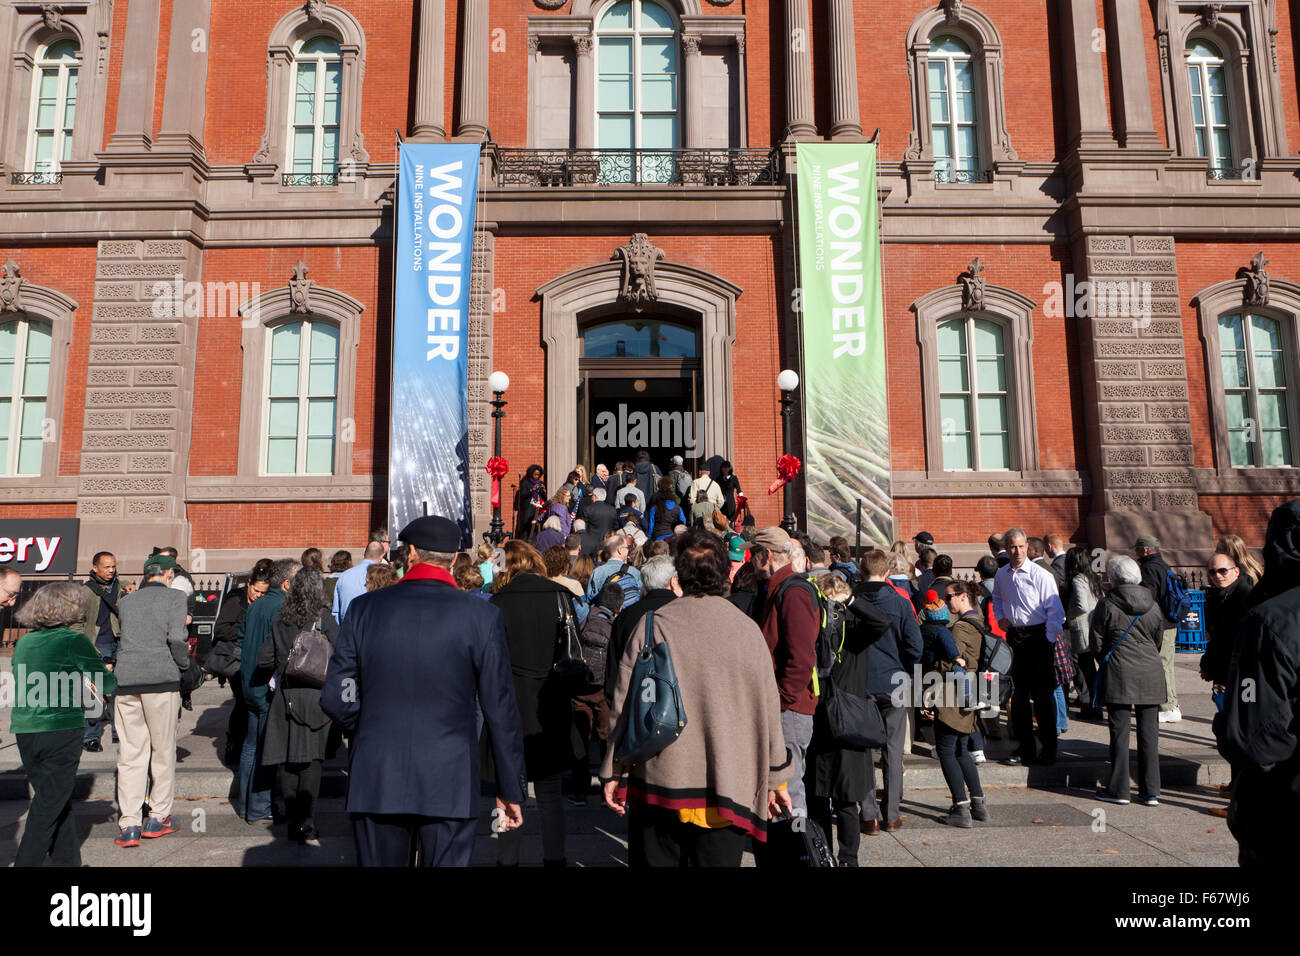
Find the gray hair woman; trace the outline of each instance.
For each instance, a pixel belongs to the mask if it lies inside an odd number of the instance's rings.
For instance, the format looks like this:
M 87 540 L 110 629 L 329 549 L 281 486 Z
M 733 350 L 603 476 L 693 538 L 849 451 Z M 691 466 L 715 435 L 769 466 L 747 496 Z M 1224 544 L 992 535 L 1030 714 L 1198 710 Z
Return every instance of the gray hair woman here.
M 80 843 L 71 804 L 88 710 L 103 706 L 103 696 L 116 690 L 116 678 L 105 670 L 104 660 L 78 625 L 84 617 L 88 592 L 78 583 L 62 582 L 42 586 L 16 614 L 16 623 L 32 629 L 17 642 L 11 663 L 25 694 L 13 707 L 10 730 L 15 734 L 19 755 L 33 793 L 23 836 L 15 858 L 15 866 L 41 866 L 48 856 L 52 865 L 81 866 Z M 88 679 L 95 685 L 94 695 L 84 688 Z M 44 691 L 39 700 L 33 692 L 40 686 Z
M 1158 748 L 1158 709 L 1167 696 L 1160 650 L 1164 627 L 1163 612 L 1148 589 L 1141 585 L 1141 570 L 1134 559 L 1119 555 L 1109 560 L 1106 571 L 1113 588 L 1096 607 L 1090 630 L 1091 649 L 1100 663 L 1094 689 L 1094 701 L 1107 705 L 1110 734 L 1110 774 L 1108 786 L 1098 791 L 1097 798 L 1105 802 L 1127 805 L 1130 801 L 1129 750 L 1130 717 L 1136 712 L 1138 740 L 1139 798 L 1146 806 L 1157 806 L 1160 783 Z

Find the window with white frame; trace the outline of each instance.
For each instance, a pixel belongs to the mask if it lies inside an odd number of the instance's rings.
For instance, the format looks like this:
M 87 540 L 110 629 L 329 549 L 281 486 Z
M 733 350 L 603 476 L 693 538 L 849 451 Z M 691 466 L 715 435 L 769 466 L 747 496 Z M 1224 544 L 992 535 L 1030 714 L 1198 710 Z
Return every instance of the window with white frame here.
M 1187 44 L 1187 63 L 1196 151 L 1196 155 L 1207 158 L 1211 172 L 1226 172 L 1234 167 L 1231 132 L 1229 98 L 1224 56 L 1216 46 L 1203 38 L 1194 38 Z
M 338 388 L 339 328 L 332 323 L 308 320 L 277 325 L 266 330 L 269 337 L 263 474 L 332 474 L 334 469 Z
M 1291 466 L 1293 461 L 1287 390 L 1287 366 L 1284 328 L 1279 320 L 1258 314 L 1236 313 L 1219 317 L 1219 339 L 1230 462 L 1233 467 Z
M 5 476 L 40 475 L 43 455 L 43 427 L 46 418 L 51 361 L 52 330 L 48 323 L 23 319 L 0 324 L 0 468 Z
M 999 323 L 984 318 L 962 317 L 939 322 L 936 330 L 943 466 L 944 471 L 991 471 L 1012 469 L 1007 364 L 1004 329 Z
M 971 51 L 967 45 L 953 36 L 943 36 L 932 40 L 928 56 L 928 89 L 933 153 L 935 162 L 935 177 L 937 182 L 970 182 L 975 180 L 979 167 L 977 112 Z
M 295 52 L 293 70 L 294 77 L 289 130 L 291 157 L 290 170 L 292 174 L 321 176 L 327 185 L 338 171 L 342 78 L 342 57 L 339 41 L 330 36 L 319 36 L 303 42 Z
M 27 170 L 52 175 L 59 172 L 62 162 L 71 159 L 78 80 L 78 45 L 73 39 L 62 39 L 47 45 L 39 52 L 35 63 L 30 125 L 31 133 L 27 159 Z
M 651 0 L 617 0 L 598 17 L 596 29 L 596 145 L 603 150 L 672 150 L 679 146 L 678 75 L 678 43 L 673 18 L 665 8 Z M 631 162 L 619 157 L 601 156 L 603 181 L 670 181 L 672 156 L 650 154 Z

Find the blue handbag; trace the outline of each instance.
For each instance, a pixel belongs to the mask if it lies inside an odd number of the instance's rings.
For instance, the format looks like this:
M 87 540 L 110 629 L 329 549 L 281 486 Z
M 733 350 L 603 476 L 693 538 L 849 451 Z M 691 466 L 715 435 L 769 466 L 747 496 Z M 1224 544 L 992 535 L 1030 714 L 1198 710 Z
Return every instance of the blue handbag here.
M 626 731 L 615 752 L 617 758 L 633 764 L 642 763 L 659 753 L 679 737 L 687 721 L 668 645 L 664 642 L 655 643 L 653 635 L 654 611 L 645 614 L 643 644 L 634 665 L 624 705 L 627 716 Z

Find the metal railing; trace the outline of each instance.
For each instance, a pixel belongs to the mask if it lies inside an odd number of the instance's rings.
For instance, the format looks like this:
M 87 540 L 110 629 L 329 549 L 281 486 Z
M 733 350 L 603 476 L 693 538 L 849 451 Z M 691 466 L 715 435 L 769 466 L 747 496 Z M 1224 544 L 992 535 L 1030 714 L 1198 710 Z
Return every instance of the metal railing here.
M 282 186 L 289 187 L 338 186 L 339 178 L 338 173 L 284 173 L 282 177 Z
M 993 179 L 992 170 L 955 170 L 940 168 L 936 168 L 934 172 L 935 184 L 956 184 L 991 183 Z
M 1226 165 L 1211 166 L 1207 168 L 1207 179 L 1217 181 L 1239 181 L 1254 177 L 1253 171 L 1256 165 L 1252 162 L 1240 166 Z
M 20 585 L 19 595 L 13 607 L 0 609 L 0 646 L 11 647 L 30 629 L 19 626 L 14 619 L 15 613 L 42 587 L 48 584 L 67 581 L 84 582 L 85 575 L 61 575 L 24 578 Z M 248 577 L 244 574 L 192 575 L 195 587 L 194 620 L 206 620 L 215 617 L 223 596 Z M 122 587 L 138 587 L 142 575 L 118 575 Z
M 63 173 L 59 171 L 12 171 L 10 175 L 10 185 L 60 185 L 63 180 Z
M 614 150 L 604 149 L 498 149 L 497 182 L 503 186 L 536 187 L 643 185 L 729 186 L 779 185 L 780 181 L 780 153 L 774 149 L 719 149 Z

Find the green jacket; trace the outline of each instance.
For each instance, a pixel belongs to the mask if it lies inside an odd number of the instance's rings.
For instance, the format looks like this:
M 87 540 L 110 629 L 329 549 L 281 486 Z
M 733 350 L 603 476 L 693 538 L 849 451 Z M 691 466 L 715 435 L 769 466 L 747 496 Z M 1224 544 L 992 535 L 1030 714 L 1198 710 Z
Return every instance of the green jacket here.
M 86 721 L 81 677 L 88 674 L 102 694 L 112 694 L 118 682 L 112 672 L 105 672 L 104 662 L 87 636 L 70 626 L 28 632 L 19 640 L 13 652 L 14 696 L 10 731 L 15 734 L 36 733 L 84 728 Z
M 83 585 L 87 598 L 85 619 L 81 622 L 81 629 L 91 641 L 92 645 L 96 644 L 99 634 L 98 619 L 102 601 L 101 597 L 87 585 Z M 120 639 L 120 621 L 119 616 L 115 611 L 110 613 L 110 626 L 115 641 Z M 119 599 L 121 594 L 119 589 Z

